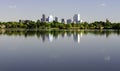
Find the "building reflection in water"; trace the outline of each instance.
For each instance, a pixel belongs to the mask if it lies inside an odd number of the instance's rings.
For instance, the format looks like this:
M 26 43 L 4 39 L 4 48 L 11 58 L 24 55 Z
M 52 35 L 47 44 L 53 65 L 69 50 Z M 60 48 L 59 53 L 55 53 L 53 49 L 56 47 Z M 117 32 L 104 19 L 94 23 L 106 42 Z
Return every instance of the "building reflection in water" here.
M 54 37 L 53 36 L 52 34 L 49 34 L 48 38 L 50 42 L 52 42 Z
M 18 36 L 24 36 L 25 38 L 30 37 L 36 37 L 36 35 L 38 39 L 39 37 L 42 41 L 43 42 L 47 42 L 45 41 L 49 42 L 47 41 L 52 42 L 56 40 L 59 40 L 59 38 L 62 39 L 66 39 L 67 38 L 73 40 L 73 41 L 78 43 L 82 42 L 80 41 L 82 37 L 83 34 L 86 35 L 90 33 L 91 34 L 95 34 L 93 35 L 100 36 L 98 35 L 102 36 L 107 35 L 107 39 L 111 34 L 118 34 L 116 35 L 120 36 L 120 31 L 119 30 L 115 31 L 44 31 L 36 30 L 38 31 L 30 30 L 23 30 L 25 29 L 16 30 L 18 29 L 14 30 L 16 29 L 11 30 L 7 29 L 0 29 L 0 35 L 15 36 L 15 37 Z
M 46 40 L 46 35 L 41 35 L 42 41 L 45 42 Z
M 42 42 L 47 42 L 45 41 L 53 42 L 53 40 L 55 37 L 54 38 L 52 34 L 44 34 L 43 36 L 42 34 L 40 38 L 42 39 Z
M 73 34 L 73 40 L 78 43 L 80 43 L 80 41 L 82 37 L 82 31 L 79 35 L 78 33 Z
M 75 34 L 70 33 L 72 34 L 68 33 L 60 34 L 56 36 L 55 36 L 52 34 L 42 34 L 40 38 L 41 38 L 43 42 L 47 41 L 52 42 L 55 40 L 59 39 L 60 37 L 64 39 L 64 38 L 68 37 L 72 39 L 73 39 L 74 42 L 80 43 L 80 41 L 82 37 L 83 33 L 82 35 L 82 31 L 81 33 L 73 33 Z
M 9 30 L 1 29 L 0 31 L 0 35 L 5 34 L 3 35 L 13 36 L 11 35 L 20 36 L 24 36 L 26 38 L 31 36 L 32 37 L 38 36 L 36 37 L 39 38 L 43 41 L 41 42 L 47 42 L 45 41 L 50 42 L 52 42 L 56 40 L 59 40 L 59 38 L 66 39 L 64 38 L 68 38 L 74 41 L 75 42 L 80 43 L 80 40 L 82 36 L 82 32 L 57 32 L 59 31 L 53 32 L 39 31 L 23 31 L 19 30 L 21 31 L 17 30 Z

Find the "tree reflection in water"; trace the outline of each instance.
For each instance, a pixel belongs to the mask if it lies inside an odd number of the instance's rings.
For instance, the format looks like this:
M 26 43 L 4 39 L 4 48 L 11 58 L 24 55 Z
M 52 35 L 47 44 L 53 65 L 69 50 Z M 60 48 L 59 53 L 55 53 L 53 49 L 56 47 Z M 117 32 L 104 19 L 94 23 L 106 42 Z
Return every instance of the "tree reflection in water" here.
M 73 40 L 76 42 L 80 43 L 80 40 L 83 35 L 92 34 L 96 35 L 97 36 L 104 36 L 105 34 L 106 38 L 110 38 L 108 37 L 112 34 L 117 34 L 119 36 L 120 35 L 120 31 L 118 30 L 82 30 L 78 31 L 74 30 L 67 31 L 69 30 L 22 30 L 16 29 L 18 30 L 14 30 L 8 29 L 10 30 L 6 29 L 8 30 L 4 29 L 1 29 L 0 31 L 0 35 L 15 36 L 24 36 L 25 38 L 29 37 L 33 37 L 38 36 L 36 37 L 42 39 L 43 43 L 44 42 L 47 40 L 51 41 L 50 42 L 54 41 L 54 40 L 59 38 L 60 36 L 64 38 L 65 36 L 69 37 L 73 37 Z

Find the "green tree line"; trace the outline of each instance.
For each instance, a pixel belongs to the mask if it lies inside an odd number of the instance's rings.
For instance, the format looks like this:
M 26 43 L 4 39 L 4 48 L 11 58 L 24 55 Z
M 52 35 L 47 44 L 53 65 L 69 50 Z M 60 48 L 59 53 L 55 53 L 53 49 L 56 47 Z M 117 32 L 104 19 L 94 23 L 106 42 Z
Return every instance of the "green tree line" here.
M 54 22 L 49 23 L 45 22 L 41 22 L 40 20 L 35 21 L 31 21 L 27 20 L 23 22 L 0 22 L 0 28 L 17 28 L 32 29 L 120 29 L 120 23 L 114 23 L 110 22 L 107 18 L 106 21 L 107 22 L 100 21 L 96 21 L 92 23 L 84 22 L 76 24 L 75 23 L 67 24 L 62 23 L 53 21 Z

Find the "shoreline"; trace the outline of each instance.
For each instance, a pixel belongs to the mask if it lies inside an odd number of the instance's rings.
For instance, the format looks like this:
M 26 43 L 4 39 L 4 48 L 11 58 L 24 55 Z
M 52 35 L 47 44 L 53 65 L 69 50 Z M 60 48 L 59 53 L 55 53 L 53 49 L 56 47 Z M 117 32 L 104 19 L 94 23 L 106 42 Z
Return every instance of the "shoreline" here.
M 0 30 L 4 30 L 17 31 L 120 31 L 119 29 L 57 29 L 59 28 L 55 29 L 57 28 L 45 29 L 31 29 L 19 28 L 7 28 L 1 29 L 0 27 Z

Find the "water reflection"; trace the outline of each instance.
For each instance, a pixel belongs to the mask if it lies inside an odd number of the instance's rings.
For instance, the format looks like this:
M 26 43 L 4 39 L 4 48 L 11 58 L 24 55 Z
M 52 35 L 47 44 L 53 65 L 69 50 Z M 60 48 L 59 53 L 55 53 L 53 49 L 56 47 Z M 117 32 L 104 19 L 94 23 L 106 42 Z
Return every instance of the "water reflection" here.
M 80 43 L 80 39 L 82 38 L 82 31 L 79 35 L 78 33 L 73 34 L 74 40 L 76 42 Z
M 80 38 L 81 40 L 82 36 L 89 34 L 93 34 L 97 36 L 104 36 L 105 34 L 106 38 L 109 38 L 110 35 L 115 34 L 119 36 L 120 35 L 120 31 L 118 30 L 93 30 L 95 31 L 91 30 L 93 31 L 89 30 L 85 31 L 86 30 L 76 31 L 71 31 L 63 30 L 65 31 L 61 30 L 63 31 L 59 30 L 51 30 L 53 31 L 46 30 L 48 31 L 44 30 L 9 30 L 1 29 L 0 31 L 0 35 L 15 36 L 24 36 L 25 38 L 29 37 L 33 37 L 38 36 L 36 37 L 42 39 L 43 43 L 44 42 L 49 40 L 49 42 L 52 42 L 60 37 L 64 37 L 63 38 L 67 37 L 71 37 L 71 40 L 73 37 L 74 42 L 80 43 Z
M 106 61 L 110 61 L 111 60 L 111 56 L 107 56 L 103 59 Z
M 120 71 L 120 47 L 119 49 L 120 43 L 119 45 L 120 40 L 119 35 L 120 31 L 118 30 L 86 30 L 88 31 L 83 30 L 79 31 L 55 30 L 50 31 L 40 30 L 6 30 L 2 29 L 1 31 L 0 29 L 0 71 Z

